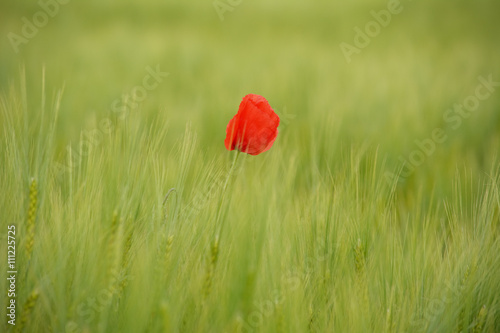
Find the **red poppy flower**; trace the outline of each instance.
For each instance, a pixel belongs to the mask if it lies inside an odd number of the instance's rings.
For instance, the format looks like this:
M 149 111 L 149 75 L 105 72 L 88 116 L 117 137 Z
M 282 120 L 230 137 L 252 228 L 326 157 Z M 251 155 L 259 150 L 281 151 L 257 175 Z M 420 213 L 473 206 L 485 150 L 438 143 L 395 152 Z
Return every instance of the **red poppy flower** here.
M 277 128 L 280 120 L 278 116 L 273 110 L 266 99 L 260 95 L 248 94 L 243 99 L 239 107 L 238 113 L 231 119 L 227 127 L 226 132 L 225 146 L 229 150 L 237 149 L 240 151 L 253 155 L 257 155 L 270 149 L 276 139 L 278 132 Z

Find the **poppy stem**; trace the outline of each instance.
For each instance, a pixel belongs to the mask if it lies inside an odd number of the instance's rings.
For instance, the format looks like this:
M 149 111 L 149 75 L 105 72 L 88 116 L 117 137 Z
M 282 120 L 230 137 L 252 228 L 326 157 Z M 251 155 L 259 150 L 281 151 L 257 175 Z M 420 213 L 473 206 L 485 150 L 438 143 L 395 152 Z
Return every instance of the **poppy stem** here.
M 241 152 L 238 150 L 234 158 L 230 169 L 227 175 L 222 192 L 221 197 L 220 203 L 217 211 L 216 220 L 216 229 L 219 224 L 219 222 L 221 219 L 222 212 L 222 208 L 224 203 L 225 195 L 227 191 L 228 185 L 230 181 L 231 177 L 234 172 L 235 167 L 237 163 L 238 158 Z M 215 234 L 218 239 L 219 237 L 222 232 L 222 231 L 224 224 L 224 220 L 222 220 L 219 231 Z

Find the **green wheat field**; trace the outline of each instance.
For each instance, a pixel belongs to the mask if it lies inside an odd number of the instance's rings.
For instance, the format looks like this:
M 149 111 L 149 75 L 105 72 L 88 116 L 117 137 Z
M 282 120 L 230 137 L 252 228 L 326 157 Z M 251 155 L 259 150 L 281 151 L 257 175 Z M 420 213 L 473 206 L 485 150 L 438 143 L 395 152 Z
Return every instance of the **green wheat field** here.
M 0 280 L 1 332 L 500 332 L 500 5 L 499 1 L 363 0 L 354 1 L 242 0 L 142 1 L 122 0 L 59 0 L 21 1 L 7 0 L 0 2 Z M 237 152 L 224 149 L 227 122 L 236 114 L 241 98 L 250 93 L 264 96 L 282 120 L 274 147 L 256 157 L 241 153 L 232 172 L 228 172 Z

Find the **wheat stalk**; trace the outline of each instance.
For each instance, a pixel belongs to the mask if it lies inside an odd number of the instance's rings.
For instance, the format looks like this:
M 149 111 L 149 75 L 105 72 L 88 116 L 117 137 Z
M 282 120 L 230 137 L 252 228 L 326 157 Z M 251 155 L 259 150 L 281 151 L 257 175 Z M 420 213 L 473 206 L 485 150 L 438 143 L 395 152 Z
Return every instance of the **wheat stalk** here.
M 368 318 L 370 312 L 369 306 L 368 289 L 367 285 L 366 268 L 366 258 L 365 249 L 362 243 L 361 239 L 358 239 L 355 247 L 354 248 L 355 265 L 357 285 L 359 295 L 363 305 L 362 306 L 364 314 Z
M 213 276 L 218 258 L 219 250 L 219 241 L 217 237 L 216 238 L 211 248 L 211 254 L 208 261 L 204 287 L 204 298 L 207 298 L 211 291 Z
M 482 332 L 485 319 L 486 319 L 487 311 L 486 307 L 487 306 L 483 305 L 480 310 L 475 319 L 475 324 L 473 329 L 473 333 L 478 333 Z
M 34 289 L 26 301 L 23 307 L 22 315 L 20 320 L 16 327 L 16 332 L 22 332 L 25 326 L 29 320 L 31 316 L 32 311 L 35 305 L 39 295 L 38 289 Z
M 118 297 L 121 297 L 122 294 L 124 289 L 128 284 L 128 280 L 126 274 L 126 272 L 130 263 L 130 251 L 132 244 L 132 242 L 133 232 L 131 231 L 126 239 L 122 255 L 121 265 L 121 269 L 120 272 L 124 275 L 120 277 L 118 292 Z
M 32 178 L 30 186 L 29 197 L 29 204 L 27 222 L 27 229 L 26 250 L 26 254 L 28 262 L 30 261 L 34 245 L 35 226 L 35 222 L 36 218 L 38 197 L 37 184 L 36 179 Z
M 393 317 L 391 308 L 388 308 L 386 314 L 386 322 L 385 326 L 386 328 L 386 332 L 391 333 L 395 331 L 395 324 L 393 320 Z
M 167 239 L 166 247 L 165 252 L 165 263 L 167 263 L 170 257 L 171 252 L 172 248 L 172 244 L 174 239 L 174 236 L 173 235 L 169 235 Z
M 460 284 L 461 297 L 464 297 L 465 290 L 468 284 L 468 281 L 473 269 L 468 265 L 467 264 L 466 270 Z M 457 328 L 457 332 L 462 332 L 463 328 L 463 325 L 465 321 L 465 306 L 461 304 L 461 310 L 459 315 Z M 476 267 L 474 265 L 474 271 Z
M 116 210 L 115 212 L 114 210 L 111 225 L 108 237 L 108 262 L 107 260 L 108 268 L 108 279 L 113 280 L 116 274 L 116 261 L 117 257 L 116 254 L 117 240 L 119 224 L 119 216 Z
M 130 250 L 132 246 L 132 242 L 133 232 L 129 232 L 129 233 L 125 242 L 124 251 L 123 249 L 121 265 L 122 269 L 124 269 L 128 268 L 130 261 Z
M 483 331 L 483 327 L 486 316 L 488 314 L 488 310 L 486 309 L 486 305 L 483 305 L 479 311 L 479 312 L 474 320 L 475 324 L 473 329 L 472 330 L 473 333 L 479 333 Z

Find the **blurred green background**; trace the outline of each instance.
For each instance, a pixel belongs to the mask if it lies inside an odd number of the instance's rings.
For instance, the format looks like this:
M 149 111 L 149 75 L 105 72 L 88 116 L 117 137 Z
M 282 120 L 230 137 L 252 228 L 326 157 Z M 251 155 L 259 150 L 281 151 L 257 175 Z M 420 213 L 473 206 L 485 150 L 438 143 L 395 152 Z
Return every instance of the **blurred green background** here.
M 0 85 L 4 91 L 9 83 L 19 78 L 19 68 L 25 66 L 30 100 L 36 104 L 41 93 L 42 67 L 46 69 L 47 90 L 50 96 L 55 90 L 64 86 L 61 116 L 60 142 L 76 140 L 81 129 L 92 128 L 91 119 L 101 119 L 109 114 L 112 102 L 142 82 L 146 66 L 157 66 L 171 74 L 158 88 L 150 92 L 138 111 L 144 119 L 160 111 L 169 122 L 172 138 L 180 134 L 186 122 L 192 122 L 205 149 L 219 151 L 227 121 L 236 110 L 241 97 L 248 93 L 263 94 L 278 112 L 284 110 L 295 117 L 290 126 L 316 128 L 339 133 L 335 135 L 347 143 L 367 142 L 381 147 L 396 157 L 411 151 L 415 139 L 425 136 L 442 121 L 442 115 L 447 108 L 471 94 L 477 83 L 477 76 L 492 74 L 498 81 L 500 46 L 498 39 L 498 14 L 500 7 L 497 1 L 401 1 L 402 13 L 393 16 L 391 21 L 348 65 L 338 45 L 343 42 L 353 44 L 355 26 L 362 28 L 373 19 L 369 11 L 386 9 L 388 1 L 242 1 L 220 19 L 211 0 L 182 2 L 178 1 L 72 1 L 60 6 L 57 14 L 15 53 L 6 34 L 13 32 L 20 35 L 24 16 L 30 20 L 42 7 L 35 1 L 7 1 L 0 3 L 0 65 Z M 499 93 L 481 105 L 480 110 L 458 130 L 462 133 L 484 127 L 465 143 L 481 160 L 484 146 L 497 138 L 500 121 L 498 107 Z

